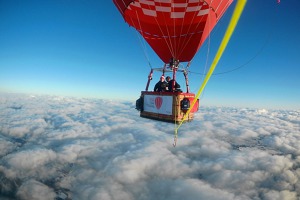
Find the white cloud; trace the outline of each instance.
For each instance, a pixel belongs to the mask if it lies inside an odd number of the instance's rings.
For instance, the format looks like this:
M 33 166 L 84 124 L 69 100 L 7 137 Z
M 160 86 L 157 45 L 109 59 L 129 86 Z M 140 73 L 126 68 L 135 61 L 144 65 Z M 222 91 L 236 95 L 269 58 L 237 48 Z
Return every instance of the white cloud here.
M 93 99 L 82 99 L 45 96 L 33 96 L 0 94 L 0 198 L 7 199 L 55 199 L 137 199 L 264 199 L 300 199 L 300 111 L 282 111 L 228 108 L 202 107 L 195 116 L 195 120 L 182 126 L 179 130 L 179 136 L 176 149 L 172 146 L 174 133 L 174 124 L 140 118 L 138 113 L 134 108 L 134 102 L 123 102 Z
M 34 180 L 28 180 L 30 181 L 26 181 L 23 183 L 22 184 L 18 190 L 17 195 L 18 198 L 22 199 L 41 200 L 39 199 L 49 200 L 53 200 L 56 196 L 55 192 L 50 188 L 42 183 L 39 182 Z

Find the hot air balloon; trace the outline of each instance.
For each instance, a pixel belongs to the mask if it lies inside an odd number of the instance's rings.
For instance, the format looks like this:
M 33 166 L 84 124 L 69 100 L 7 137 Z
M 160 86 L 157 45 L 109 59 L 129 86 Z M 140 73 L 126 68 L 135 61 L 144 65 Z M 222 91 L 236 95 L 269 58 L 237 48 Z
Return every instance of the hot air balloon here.
M 153 50 L 164 63 L 164 67 L 159 69 L 151 69 L 148 78 L 145 91 L 141 91 L 141 96 L 136 103 L 136 107 L 140 112 L 140 116 L 143 117 L 166 121 L 177 122 L 183 119 L 183 116 L 190 107 L 190 102 L 194 100 L 196 94 L 190 93 L 188 81 L 187 70 L 180 68 L 180 63 L 187 62 L 188 65 L 220 19 L 234 0 L 112 0 L 123 17 L 126 23 L 135 28 L 151 47 Z M 152 79 L 153 70 L 161 71 L 163 76 L 167 72 L 171 72 L 175 81 L 176 79 L 176 72 L 183 72 L 186 82 L 186 92 L 178 91 L 171 91 L 161 92 L 149 91 L 149 84 Z M 186 120 L 191 121 L 198 109 L 199 105 L 199 99 L 190 112 Z

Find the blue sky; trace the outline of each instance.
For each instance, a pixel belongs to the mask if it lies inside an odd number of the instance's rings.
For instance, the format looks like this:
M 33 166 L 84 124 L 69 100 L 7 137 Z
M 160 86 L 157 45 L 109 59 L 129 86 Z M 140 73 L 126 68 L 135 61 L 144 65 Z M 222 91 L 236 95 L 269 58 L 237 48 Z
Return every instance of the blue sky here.
M 80 1 L 62 0 L 44 1 L 0 0 L 0 92 L 18 92 L 34 94 L 48 94 L 111 99 L 119 99 L 134 100 L 138 98 L 140 91 L 145 89 L 148 74 L 150 70 L 148 59 L 153 67 L 160 67 L 164 65 L 148 46 L 145 53 L 137 33 L 125 23 L 112 1 Z M 300 64 L 299 52 L 300 48 L 300 14 L 295 8 L 300 7 L 300 0 L 284 0 L 278 5 L 276 0 L 248 0 L 245 10 L 235 31 L 215 71 L 218 75 L 212 76 L 201 98 L 202 105 L 250 107 L 285 109 L 300 109 Z M 192 62 L 190 77 L 191 90 L 196 93 L 203 79 L 206 63 L 208 68 L 213 59 L 229 21 L 236 1 L 235 1 L 220 22 L 215 28 L 209 39 L 198 52 Z M 152 89 L 160 74 L 156 73 L 150 87 Z M 223 73 L 236 68 L 240 69 L 227 73 Z M 183 81 L 179 80 L 180 84 L 184 85 Z

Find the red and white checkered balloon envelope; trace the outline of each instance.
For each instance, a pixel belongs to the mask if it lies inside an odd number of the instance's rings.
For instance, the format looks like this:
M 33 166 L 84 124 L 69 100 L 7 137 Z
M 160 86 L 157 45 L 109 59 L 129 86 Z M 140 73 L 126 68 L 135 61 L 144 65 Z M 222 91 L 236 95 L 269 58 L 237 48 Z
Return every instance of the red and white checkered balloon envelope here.
M 233 1 L 234 0 L 113 0 L 114 3 L 127 23 L 138 31 L 148 43 L 164 63 L 168 63 L 173 57 L 181 61 L 179 62 L 188 62 L 192 59 L 211 31 Z

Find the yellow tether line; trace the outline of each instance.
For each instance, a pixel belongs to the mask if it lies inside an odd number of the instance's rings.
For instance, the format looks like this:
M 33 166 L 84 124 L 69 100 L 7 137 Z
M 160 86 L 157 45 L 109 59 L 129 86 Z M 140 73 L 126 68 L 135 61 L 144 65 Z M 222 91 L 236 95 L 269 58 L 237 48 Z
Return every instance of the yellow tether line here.
M 174 137 L 174 144 L 172 145 L 176 146 L 177 138 L 178 134 L 178 130 L 186 119 L 194 105 L 204 89 L 206 85 L 217 65 L 227 45 L 241 15 L 246 4 L 247 0 L 238 0 L 231 19 L 226 31 L 226 32 L 221 43 L 214 59 L 207 74 L 206 74 L 205 78 L 192 103 L 190 107 L 186 113 L 185 114 L 182 120 L 175 130 Z

